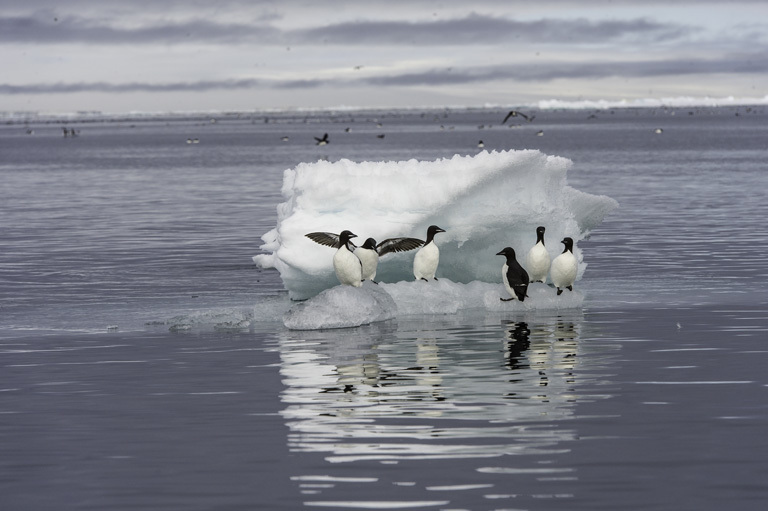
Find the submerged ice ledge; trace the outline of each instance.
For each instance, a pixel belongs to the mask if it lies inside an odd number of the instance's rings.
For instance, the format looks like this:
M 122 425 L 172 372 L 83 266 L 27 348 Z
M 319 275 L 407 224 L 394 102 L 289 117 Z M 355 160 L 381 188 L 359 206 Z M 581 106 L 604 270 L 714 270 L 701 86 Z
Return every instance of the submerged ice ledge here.
M 464 285 L 444 278 L 437 281 L 412 281 L 378 285 L 367 281 L 360 288 L 338 285 L 324 291 L 307 301 L 294 304 L 283 318 L 284 325 L 293 330 L 311 330 L 354 327 L 409 315 L 440 314 L 454 314 L 461 310 L 478 309 L 493 312 L 514 312 L 534 310 L 557 310 L 580 308 L 585 297 L 577 290 L 564 292 L 559 297 L 554 288 L 542 283 L 531 284 L 528 289 L 528 296 L 524 302 L 514 301 L 503 302 L 499 299 L 509 297 L 502 285 L 475 281 Z
M 350 161 L 303 163 L 294 168 L 285 170 L 282 191 L 285 201 L 277 206 L 277 226 L 262 236 L 264 253 L 253 258 L 260 267 L 277 269 L 291 300 L 304 300 L 339 284 L 332 265 L 334 249 L 313 243 L 305 234 L 318 231 L 339 232 L 347 228 L 357 234 L 360 243 L 370 236 L 378 240 L 404 236 L 424 239 L 427 227 L 435 223 L 447 231 L 435 239 L 441 251 L 437 277 L 459 283 L 500 283 L 502 259 L 495 254 L 508 245 L 515 248 L 520 260 L 536 240 L 536 226 L 546 226 L 545 242 L 552 258 L 562 251 L 561 238 L 570 235 L 576 242 L 575 254 L 580 262 L 580 277 L 586 266 L 577 243 L 602 222 L 605 215 L 618 206 L 615 200 L 578 191 L 567 184 L 566 173 L 573 163 L 568 159 L 544 154 L 537 150 L 482 152 L 474 156 L 460 156 L 432 161 L 354 162 Z M 413 280 L 412 267 L 414 252 L 387 254 L 380 260 L 376 280 L 383 283 Z

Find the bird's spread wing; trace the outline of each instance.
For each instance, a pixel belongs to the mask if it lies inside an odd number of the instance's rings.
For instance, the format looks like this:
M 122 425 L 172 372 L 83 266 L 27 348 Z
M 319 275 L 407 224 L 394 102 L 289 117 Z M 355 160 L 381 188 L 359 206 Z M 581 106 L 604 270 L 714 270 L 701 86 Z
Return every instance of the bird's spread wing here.
M 526 115 L 520 112 L 513 110 L 506 115 L 506 116 L 502 122 L 502 124 L 506 123 L 506 122 L 510 117 L 514 117 L 518 116 L 522 117 L 528 121 L 530 121 L 530 118 Z
M 305 236 L 319 244 L 329 246 L 335 248 L 339 248 L 339 235 L 334 233 L 324 232 L 313 232 L 305 235 Z
M 380 242 L 377 246 L 377 251 L 381 257 L 382 256 L 391 252 L 400 252 L 412 250 L 418 248 L 424 244 L 424 241 L 414 238 L 391 238 Z

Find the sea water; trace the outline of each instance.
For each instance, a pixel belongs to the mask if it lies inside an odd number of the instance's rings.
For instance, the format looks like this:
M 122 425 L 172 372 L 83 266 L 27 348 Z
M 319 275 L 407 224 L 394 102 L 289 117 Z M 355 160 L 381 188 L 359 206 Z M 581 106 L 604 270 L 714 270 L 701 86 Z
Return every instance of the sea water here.
M 536 111 L 534 122 L 507 128 L 502 109 L 403 111 L 290 112 L 195 115 L 34 117 L 0 126 L 0 230 L 0 506 L 4 509 L 602 509 L 761 509 L 768 497 L 766 451 L 766 265 L 766 112 L 763 107 L 688 108 Z M 572 161 L 567 184 L 580 191 L 614 198 L 619 204 L 579 245 L 587 265 L 575 288 L 584 300 L 562 310 L 459 308 L 405 315 L 349 329 L 291 330 L 283 321 L 295 308 L 277 272 L 253 264 L 265 234 L 276 226 L 285 170 L 312 162 L 425 161 L 526 148 Z M 330 144 L 317 147 L 314 138 L 328 132 Z M 62 126 L 79 130 L 78 137 L 63 137 Z

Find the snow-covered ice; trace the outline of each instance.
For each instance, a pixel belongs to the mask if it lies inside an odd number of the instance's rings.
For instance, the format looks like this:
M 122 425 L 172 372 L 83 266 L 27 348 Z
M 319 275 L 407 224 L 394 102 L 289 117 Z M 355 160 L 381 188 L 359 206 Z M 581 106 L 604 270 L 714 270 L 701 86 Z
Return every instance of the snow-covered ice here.
M 314 243 L 304 235 L 314 231 L 340 232 L 346 228 L 357 234 L 361 244 L 369 236 L 379 240 L 404 236 L 424 239 L 428 225 L 436 224 L 446 230 L 435 239 L 440 249 L 439 283 L 419 283 L 446 287 L 441 297 L 435 297 L 430 306 L 451 300 L 446 293 L 471 293 L 484 283 L 498 285 L 502 292 L 500 271 L 503 261 L 495 253 L 509 245 L 524 255 L 536 240 L 536 226 L 546 226 L 545 243 L 553 258 L 562 251 L 561 238 L 570 235 L 576 242 L 575 253 L 580 262 L 580 277 L 586 266 L 577 243 L 602 222 L 605 215 L 619 205 L 612 198 L 582 192 L 567 185 L 566 173 L 573 165 L 569 159 L 548 155 L 536 150 L 489 152 L 432 161 L 353 162 L 349 161 L 303 163 L 284 172 L 282 193 L 286 201 L 277 206 L 278 218 L 276 227 L 263 235 L 262 253 L 253 259 L 262 268 L 277 268 L 291 299 L 303 301 L 338 285 L 332 263 L 334 249 Z M 398 303 L 402 285 L 394 289 L 386 283 L 413 281 L 412 264 L 415 251 L 382 256 L 376 278 Z M 425 307 L 426 300 L 416 299 L 408 308 Z M 465 285 L 457 290 L 448 283 Z

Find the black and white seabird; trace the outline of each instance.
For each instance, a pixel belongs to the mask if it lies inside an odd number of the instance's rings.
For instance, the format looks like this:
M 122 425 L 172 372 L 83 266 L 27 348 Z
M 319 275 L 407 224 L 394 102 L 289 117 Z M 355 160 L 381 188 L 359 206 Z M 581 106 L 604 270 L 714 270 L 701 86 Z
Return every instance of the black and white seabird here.
M 379 255 L 377 251 L 376 242 L 375 238 L 368 238 L 363 245 L 355 249 L 354 253 L 360 260 L 362 267 L 362 281 L 369 280 L 375 283 L 374 279 L 376 274 L 379 259 Z
M 502 267 L 502 279 L 505 287 L 512 298 L 500 298 L 501 301 L 510 301 L 516 299 L 523 302 L 527 295 L 526 293 L 529 283 L 529 275 L 516 259 L 516 255 L 514 249 L 510 247 L 507 247 L 495 255 L 502 255 L 506 257 L 506 260 Z
M 423 245 L 417 252 L 414 258 L 413 271 L 415 278 L 427 281 L 431 279 L 437 280 L 435 274 L 439 261 L 439 249 L 434 241 L 435 234 L 446 231 L 435 225 L 431 225 L 427 231 L 427 238 Z
M 355 250 L 355 253 L 359 258 L 362 264 L 362 280 L 370 280 L 375 283 L 374 279 L 376 275 L 379 257 L 391 252 L 402 252 L 412 250 L 418 248 L 424 244 L 424 241 L 414 238 L 389 238 L 377 244 L 375 238 L 368 238 L 364 244 Z
M 329 134 L 325 133 L 322 138 L 314 137 L 316 141 L 316 145 L 320 146 L 325 145 L 329 143 L 328 135 Z
M 523 118 L 527 121 L 530 122 L 534 119 L 533 118 L 521 112 L 514 110 L 510 110 L 502 122 L 502 124 L 505 124 L 507 120 L 508 120 L 513 117 L 518 117 L 518 116 Z
M 550 266 L 551 258 L 545 246 L 544 239 L 545 227 L 540 226 L 536 229 L 537 237 L 537 241 L 527 254 L 526 261 L 526 267 L 529 273 L 531 282 L 545 282 Z
M 560 295 L 564 289 L 573 290 L 573 284 L 577 276 L 578 262 L 573 252 L 573 241 L 571 237 L 566 237 L 561 241 L 565 246 L 564 251 L 553 260 L 551 265 L 550 274 L 551 279 L 557 290 L 557 295 Z
M 336 275 L 339 281 L 343 285 L 347 285 L 358 287 L 362 286 L 362 262 L 353 252 L 356 247 L 350 240 L 358 236 L 348 230 L 344 230 L 339 234 L 324 232 L 317 232 L 306 234 L 307 237 L 320 244 L 337 248 L 333 258 L 333 264 Z

